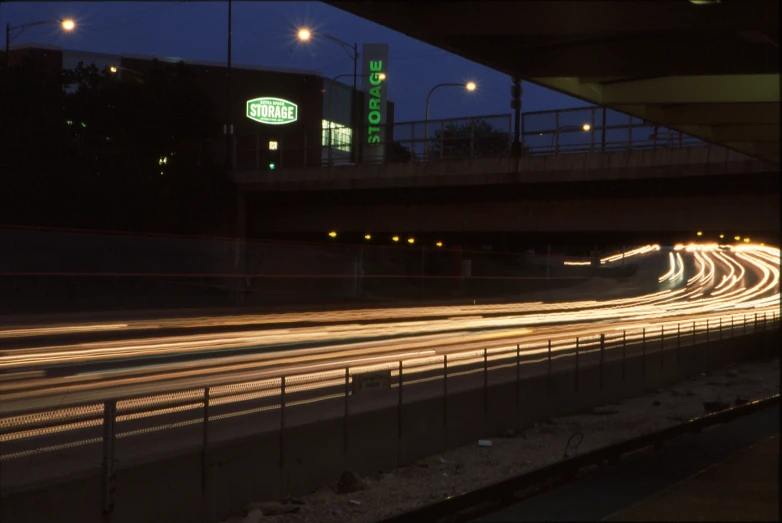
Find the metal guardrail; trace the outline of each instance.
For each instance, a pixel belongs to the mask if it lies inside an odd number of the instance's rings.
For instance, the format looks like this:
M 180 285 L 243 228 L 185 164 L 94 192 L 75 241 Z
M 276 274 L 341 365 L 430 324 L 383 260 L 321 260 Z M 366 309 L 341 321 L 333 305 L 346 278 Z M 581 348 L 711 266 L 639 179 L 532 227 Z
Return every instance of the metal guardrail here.
M 482 116 L 401 122 L 383 126 L 373 126 L 373 132 L 382 138 L 376 144 L 359 146 L 354 150 L 352 130 L 341 125 L 321 128 L 321 140 L 320 144 L 288 143 L 282 138 L 276 145 L 277 150 L 269 152 L 267 143 L 261 141 L 260 135 L 241 135 L 236 137 L 236 170 L 265 170 L 274 162 L 276 170 L 287 167 L 298 168 L 313 165 L 313 156 L 319 157 L 322 166 L 383 163 L 396 163 L 507 157 L 511 155 L 513 132 L 511 113 Z M 702 141 L 615 111 L 590 106 L 580 108 L 522 113 L 521 131 L 522 155 L 552 155 L 589 152 L 604 152 L 683 147 L 703 145 Z M 359 137 L 368 137 L 369 125 L 360 129 Z
M 625 361 L 630 350 L 642 357 L 644 377 L 650 365 L 662 365 L 666 354 L 675 353 L 677 369 L 682 347 L 727 338 L 779 329 L 779 315 L 772 310 L 769 314 L 715 315 L 688 323 L 661 323 L 653 327 L 550 341 L 526 346 L 510 346 L 509 340 L 475 344 L 477 348 L 444 354 L 432 354 L 401 359 L 393 355 L 364 365 L 349 367 L 325 362 L 319 371 L 302 375 L 286 375 L 280 370 L 237 372 L 218 378 L 206 376 L 201 383 L 184 389 L 175 382 L 160 382 L 155 394 L 127 396 L 120 391 L 106 396 L 101 401 L 68 403 L 67 395 L 62 400 L 62 408 L 24 412 L 7 412 L 0 421 L 1 465 L 7 481 L 12 483 L 11 464 L 37 456 L 55 456 L 61 452 L 84 452 L 94 456 L 91 466 L 113 467 L 116 442 L 121 440 L 127 449 L 123 461 L 136 459 L 138 451 L 128 447 L 136 439 L 141 446 L 145 437 L 154 437 L 154 452 L 175 452 L 198 446 L 207 451 L 215 438 L 223 440 L 242 436 L 242 431 L 258 432 L 255 422 L 220 428 L 221 421 L 275 412 L 272 429 L 284 432 L 291 407 L 340 398 L 344 403 L 344 416 L 348 419 L 350 408 L 362 400 L 362 394 L 354 395 L 352 385 L 355 375 L 382 370 L 390 375 L 392 388 L 398 391 L 398 413 L 401 419 L 404 392 L 412 386 L 438 380 L 443 382 L 442 399 L 447 406 L 449 381 L 458 376 L 482 373 L 485 409 L 489 409 L 487 392 L 491 375 L 499 371 L 514 372 L 517 389 L 521 380 L 521 369 L 530 363 L 545 366 L 550 391 L 551 375 L 572 372 L 574 391 L 579 391 L 579 377 L 583 369 L 599 367 L 602 389 L 604 361 L 622 361 L 622 380 L 625 375 Z M 56 471 L 46 470 L 47 478 L 65 477 L 75 472 L 66 466 Z M 185 438 L 181 430 L 191 430 Z M 77 376 L 71 385 L 78 386 Z
M 548 490 L 556 484 L 571 479 L 584 469 L 605 462 L 614 463 L 620 461 L 624 455 L 648 448 L 662 445 L 665 441 L 702 430 L 712 425 L 724 423 L 780 404 L 780 394 L 774 396 L 693 419 L 675 426 L 608 446 L 531 471 L 460 495 L 394 516 L 383 519 L 378 523 L 415 523 L 424 521 L 434 523 L 445 521 L 449 523 L 462 523 L 521 502 L 526 496 L 519 496 L 518 493 L 534 487 L 547 486 L 534 493 L 539 495 L 541 490 Z

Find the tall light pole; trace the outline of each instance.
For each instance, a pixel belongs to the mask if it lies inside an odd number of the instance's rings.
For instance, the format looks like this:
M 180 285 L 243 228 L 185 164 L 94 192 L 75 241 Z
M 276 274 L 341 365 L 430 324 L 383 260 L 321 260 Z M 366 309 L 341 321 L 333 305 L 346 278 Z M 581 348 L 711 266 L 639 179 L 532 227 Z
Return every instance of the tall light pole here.
M 73 19 L 63 19 L 59 20 L 51 19 L 24 24 L 17 26 L 12 26 L 7 22 L 6 29 L 5 49 L 6 59 L 6 67 L 9 67 L 10 63 L 10 45 L 12 41 L 26 30 L 32 27 L 47 24 L 55 24 L 60 25 L 61 29 L 66 32 L 70 32 L 74 30 L 76 25 Z M 17 30 L 16 34 L 12 33 Z
M 342 77 L 349 76 L 356 73 L 347 73 L 345 74 L 340 74 L 330 79 L 330 85 L 328 93 L 329 103 L 327 115 L 327 121 L 329 126 L 328 137 L 328 165 L 332 166 L 332 131 L 333 127 L 332 116 L 332 111 L 333 89 L 335 81 Z M 385 72 L 378 75 L 379 80 L 384 81 L 386 78 Z M 360 75 L 363 78 L 371 76 L 369 75 Z M 353 116 L 351 112 L 351 118 Z
M 232 0 L 228 0 L 227 40 L 227 59 L 226 82 L 226 114 L 225 137 L 225 144 L 226 152 L 225 161 L 226 167 L 229 171 L 233 171 L 233 164 L 231 151 L 232 147 L 232 137 L 233 131 L 232 127 L 231 106 L 231 79 L 232 57 Z
M 351 46 L 350 44 L 330 35 L 321 32 L 316 33 L 306 28 L 300 28 L 297 32 L 297 36 L 298 40 L 305 43 L 312 40 L 313 36 L 321 36 L 339 45 L 348 55 L 353 61 L 353 82 L 351 98 L 351 127 L 357 131 L 356 110 L 357 69 L 359 55 L 356 42 Z M 352 138 L 353 144 L 351 144 L 351 154 L 354 158 L 356 164 L 358 160 L 356 146 L 355 148 L 357 132 L 354 132 Z
M 460 87 L 465 89 L 470 92 L 474 91 L 477 87 L 474 82 L 469 82 L 465 83 L 444 83 L 434 86 L 429 92 L 426 99 L 425 122 L 424 160 L 428 159 L 428 139 L 429 141 L 428 132 L 429 110 L 429 104 L 431 96 L 434 92 L 436 90 L 442 87 Z

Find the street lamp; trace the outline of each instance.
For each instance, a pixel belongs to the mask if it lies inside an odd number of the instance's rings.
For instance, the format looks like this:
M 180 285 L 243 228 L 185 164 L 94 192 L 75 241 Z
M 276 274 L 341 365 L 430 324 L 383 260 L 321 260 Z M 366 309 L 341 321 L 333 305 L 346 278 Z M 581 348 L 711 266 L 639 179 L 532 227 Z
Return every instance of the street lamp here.
M 470 92 L 475 91 L 477 87 L 476 83 L 471 81 L 466 83 L 444 83 L 434 86 L 429 92 L 426 99 L 425 122 L 424 160 L 428 159 L 428 131 L 429 109 L 430 98 L 434 91 L 442 87 L 460 87 L 465 89 Z
M 61 19 L 57 20 L 53 19 L 34 22 L 11 27 L 10 23 L 6 23 L 6 40 L 5 44 L 6 64 L 7 68 L 10 64 L 10 56 L 9 54 L 11 42 L 17 37 L 21 35 L 26 30 L 35 26 L 49 24 L 56 24 L 60 25 L 61 29 L 66 32 L 70 32 L 74 30 L 76 26 L 75 21 L 71 19 Z M 12 34 L 13 31 L 17 31 L 16 34 Z
M 561 126 L 557 127 L 552 135 L 551 148 L 554 149 L 555 147 L 554 142 L 556 137 L 556 147 L 555 151 L 558 152 L 559 145 L 559 141 L 558 139 L 560 131 L 566 131 L 581 130 L 584 132 L 589 132 L 591 129 L 591 124 L 585 123 L 580 126 L 572 126 L 574 125 L 566 126 Z
M 113 64 L 108 67 L 108 71 L 112 74 L 116 75 L 121 71 L 131 73 L 142 77 L 144 74 L 136 70 L 120 66 L 114 65 Z
M 353 83 L 351 99 L 351 128 L 356 129 L 356 112 L 355 108 L 356 104 L 357 74 L 357 67 L 359 55 L 357 48 L 357 43 L 351 45 L 333 36 L 323 33 L 316 33 L 307 28 L 299 28 L 297 35 L 298 40 L 305 43 L 311 41 L 314 36 L 321 36 L 339 45 L 348 55 L 353 61 Z M 355 141 L 355 136 L 352 140 Z
M 356 73 L 346 73 L 344 74 L 340 74 L 330 79 L 330 88 L 328 96 L 329 98 L 329 105 L 327 113 L 327 119 L 329 127 L 328 137 L 328 165 L 332 166 L 332 113 L 333 87 L 336 80 L 342 77 L 354 75 Z M 378 79 L 382 81 L 386 79 L 386 73 L 378 73 Z M 359 76 L 363 78 L 367 78 L 372 75 L 368 74 Z M 351 120 L 353 120 L 353 112 L 351 108 Z M 351 132 L 355 132 L 354 128 Z M 355 91 L 355 84 L 354 86 L 354 93 Z M 351 139 L 352 141 L 352 134 Z

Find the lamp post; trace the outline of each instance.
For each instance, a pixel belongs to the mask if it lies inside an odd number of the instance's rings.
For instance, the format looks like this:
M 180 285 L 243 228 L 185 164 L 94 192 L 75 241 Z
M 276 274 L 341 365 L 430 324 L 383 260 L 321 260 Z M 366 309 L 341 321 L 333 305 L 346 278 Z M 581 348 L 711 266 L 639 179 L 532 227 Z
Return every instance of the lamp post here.
M 120 66 L 110 65 L 107 70 L 112 74 L 116 75 L 121 71 L 130 73 L 140 76 L 138 77 L 143 77 L 143 73 L 136 70 Z M 138 79 L 141 80 L 141 78 Z
M 559 139 L 558 139 L 560 131 L 581 130 L 585 132 L 589 132 L 592 127 L 590 123 L 585 123 L 580 126 L 561 126 L 557 127 L 552 135 L 551 148 L 555 150 L 555 153 L 558 153 L 559 143 Z M 556 149 L 555 149 L 554 142 L 556 138 Z
M 424 136 L 425 140 L 424 145 L 424 160 L 428 159 L 428 132 L 429 110 L 429 104 L 431 96 L 437 88 L 446 87 L 461 87 L 470 92 L 474 91 L 477 87 L 474 82 L 469 82 L 467 83 L 444 83 L 434 86 L 429 92 L 426 99 L 425 122 L 425 132 Z
M 329 126 L 328 137 L 328 165 L 332 166 L 332 128 L 333 130 L 332 113 L 333 87 L 336 80 L 342 77 L 353 75 L 355 73 L 346 73 L 344 74 L 340 74 L 330 79 L 330 85 L 328 97 L 329 97 L 329 103 L 327 115 L 327 121 Z M 379 73 L 378 78 L 383 82 L 386 78 L 385 73 Z M 371 75 L 360 75 L 360 77 L 365 78 L 369 77 Z M 351 120 L 353 116 L 351 111 Z
M 66 32 L 70 32 L 74 30 L 76 25 L 73 19 L 63 19 L 59 20 L 51 19 L 24 24 L 17 26 L 12 26 L 7 22 L 6 29 L 5 51 L 6 57 L 6 67 L 9 67 L 10 63 L 10 45 L 12 41 L 26 30 L 32 27 L 47 24 L 57 24 Z M 19 31 L 15 34 L 11 34 L 15 31 Z
M 323 33 L 316 33 L 306 28 L 302 28 L 297 31 L 297 37 L 300 42 L 309 42 L 315 36 L 321 36 L 339 45 L 348 55 L 353 61 L 353 83 L 351 97 L 351 127 L 356 130 L 356 112 L 355 108 L 356 104 L 357 74 L 357 67 L 359 55 L 356 42 L 351 46 L 350 44 L 330 35 Z M 354 147 L 356 138 L 354 134 L 352 138 L 353 143 L 351 149 L 353 157 L 357 152 Z M 359 159 L 355 156 L 355 162 Z

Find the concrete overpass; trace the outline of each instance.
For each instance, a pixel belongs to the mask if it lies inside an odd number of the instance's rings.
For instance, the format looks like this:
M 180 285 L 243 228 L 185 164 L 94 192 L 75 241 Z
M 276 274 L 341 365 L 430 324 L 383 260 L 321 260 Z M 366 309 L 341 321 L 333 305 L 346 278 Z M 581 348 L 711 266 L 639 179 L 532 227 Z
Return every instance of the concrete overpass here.
M 471 160 L 362 165 L 277 171 L 247 171 L 236 175 L 243 194 L 243 207 L 250 236 L 276 234 L 289 237 L 308 233 L 322 239 L 329 230 L 358 233 L 387 234 L 489 235 L 493 233 L 516 233 L 545 235 L 590 234 L 631 237 L 640 235 L 660 241 L 672 237 L 690 238 L 697 230 L 747 234 L 770 241 L 779 235 L 779 182 L 776 166 L 718 146 L 703 145 L 673 149 L 594 152 L 516 158 L 478 158 Z
M 587 1 L 448 1 L 447 8 L 440 2 L 403 2 L 329 1 L 331 5 L 499 71 L 604 106 L 639 117 L 755 157 L 778 163 L 780 155 L 779 27 L 779 0 L 771 0 Z

